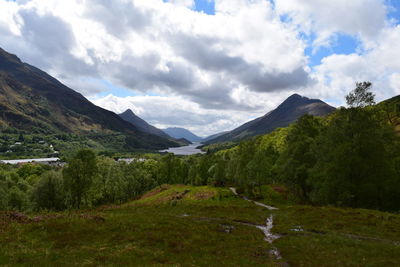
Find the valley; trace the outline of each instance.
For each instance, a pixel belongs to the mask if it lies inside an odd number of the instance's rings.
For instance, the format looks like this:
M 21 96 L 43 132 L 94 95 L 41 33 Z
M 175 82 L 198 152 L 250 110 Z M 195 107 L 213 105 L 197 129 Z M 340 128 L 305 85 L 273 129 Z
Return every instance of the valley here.
M 125 111 L 118 114 L 95 105 L 83 96 L 41 70 L 21 61 L 18 57 L 0 48 L 0 265 L 55 266 L 101 265 L 154 266 L 394 266 L 400 261 L 400 141 L 399 136 L 400 100 L 399 95 L 376 104 L 371 82 L 357 82 L 355 88 L 345 95 L 346 107 L 335 108 L 321 100 L 293 94 L 262 116 L 247 122 L 230 131 L 224 130 L 204 138 L 182 127 L 156 128 L 125 106 L 118 108 Z M 137 109 L 139 114 L 145 114 L 157 125 L 159 120 L 145 110 Z M 3 160 L 48 158 L 34 162 Z M 191 118 L 177 118 L 175 124 L 189 122 Z

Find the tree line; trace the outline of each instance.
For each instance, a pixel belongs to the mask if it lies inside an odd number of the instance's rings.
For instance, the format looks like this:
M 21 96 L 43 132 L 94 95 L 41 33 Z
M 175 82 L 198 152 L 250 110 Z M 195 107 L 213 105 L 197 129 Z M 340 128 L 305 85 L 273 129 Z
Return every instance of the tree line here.
M 230 183 L 239 185 L 249 194 L 256 196 L 260 190 L 260 186 L 267 184 L 283 184 L 303 202 L 307 203 L 400 211 L 400 142 L 399 137 L 394 130 L 394 125 L 387 118 L 388 111 L 386 105 L 375 105 L 374 96 L 370 91 L 372 84 L 368 82 L 356 83 L 356 88 L 345 98 L 349 108 L 340 108 L 333 114 L 325 118 L 314 117 L 310 115 L 303 116 L 294 124 L 287 128 L 279 129 L 268 135 L 261 136 L 244 142 L 232 149 L 218 152 L 214 156 L 212 169 L 219 183 Z M 391 107 L 392 111 L 397 107 Z
M 21 167 L 0 166 L 0 210 L 53 210 L 76 209 L 106 204 L 120 204 L 139 197 L 148 190 L 163 184 L 180 184 L 226 186 L 234 186 L 253 197 L 261 197 L 261 189 L 263 185 L 284 185 L 295 198 L 304 203 L 400 211 L 400 139 L 394 130 L 393 117 L 392 109 L 386 105 L 375 105 L 374 96 L 370 91 L 371 82 L 357 83 L 356 89 L 346 97 L 348 108 L 342 107 L 326 118 L 305 115 L 289 127 L 278 129 L 271 133 L 247 140 L 234 147 L 207 154 L 179 157 L 171 154 L 163 155 L 148 155 L 145 160 L 136 160 L 129 164 L 108 157 L 96 155 L 93 151 L 85 149 L 80 151 L 62 168 L 28 164 Z

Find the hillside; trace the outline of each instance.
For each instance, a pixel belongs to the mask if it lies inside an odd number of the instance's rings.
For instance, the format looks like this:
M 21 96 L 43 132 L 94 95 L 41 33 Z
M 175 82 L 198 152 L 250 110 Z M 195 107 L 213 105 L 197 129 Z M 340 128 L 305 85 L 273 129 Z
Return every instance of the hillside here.
M 269 133 L 278 128 L 287 126 L 294 122 L 303 115 L 308 114 L 316 116 L 324 116 L 332 112 L 336 109 L 320 100 L 312 99 L 295 94 L 288 98 L 281 104 L 277 108 L 261 117 L 255 119 L 242 125 L 239 127 L 227 133 L 205 142 L 207 144 L 230 141 L 238 141 L 252 136 Z
M 192 142 L 198 142 L 202 141 L 202 138 L 198 136 L 186 129 L 177 127 L 169 127 L 171 128 L 163 129 L 163 130 L 165 133 L 172 137 L 177 139 L 184 138 L 189 141 Z
M 18 265 L 73 266 L 85 264 L 90 265 L 147 266 L 362 266 L 395 266 L 400 260 L 400 235 L 399 231 L 400 219 L 399 215 L 375 211 L 294 205 L 274 189 L 264 188 L 265 199 L 258 201 L 277 206 L 279 210 L 270 210 L 234 195 L 229 189 L 221 188 L 164 185 L 151 191 L 138 200 L 122 205 L 104 206 L 96 209 L 53 213 L 31 214 L 27 216 L 21 213 L 7 212 L 0 213 L 0 265 Z M 266 221 L 271 222 L 267 228 Z
M 124 120 L 114 113 L 94 105 L 80 94 L 64 85 L 46 73 L 22 61 L 14 55 L 8 53 L 0 48 L 0 125 L 3 129 L 14 128 L 32 133 L 48 134 L 61 133 L 69 133 L 82 135 L 89 134 L 110 134 L 121 133 L 127 136 L 128 146 L 142 148 L 163 148 L 176 145 L 176 143 L 141 131 L 137 128 Z
M 223 132 L 211 135 L 207 137 L 202 140 L 202 143 L 204 143 L 208 141 L 216 138 L 225 134 L 229 132 L 230 131 L 225 131 Z
M 119 115 L 121 118 L 135 126 L 144 132 L 166 138 L 170 138 L 170 136 L 163 131 L 151 125 L 141 118 L 134 114 L 132 110 L 129 109 Z
M 378 107 L 384 110 L 385 113 L 389 122 L 395 127 L 397 133 L 400 134 L 400 95 L 399 95 L 384 101 L 378 104 Z

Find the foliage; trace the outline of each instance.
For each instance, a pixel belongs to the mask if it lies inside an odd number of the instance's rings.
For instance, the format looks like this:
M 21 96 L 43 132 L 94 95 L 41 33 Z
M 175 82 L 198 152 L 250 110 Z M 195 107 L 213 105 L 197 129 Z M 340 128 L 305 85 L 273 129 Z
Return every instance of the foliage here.
M 53 210 L 61 210 L 65 208 L 65 197 L 63 181 L 62 173 L 60 171 L 50 170 L 50 171 L 43 173 L 39 181 L 36 185 L 33 191 L 32 196 L 34 204 L 34 208 L 40 210 L 40 209 Z
M 374 95 L 370 90 L 372 86 L 372 82 L 357 82 L 356 84 L 356 88 L 346 96 L 346 101 L 348 106 L 352 108 L 363 107 L 370 106 L 375 104 Z
M 266 242 L 261 231 L 254 226 L 265 223 L 271 212 L 250 202 L 236 197 L 226 188 L 182 186 L 161 186 L 151 191 L 139 200 L 116 206 L 105 206 L 95 209 L 81 210 L 77 212 L 38 213 L 27 216 L 25 224 L 10 220 L 7 214 L 0 213 L 0 264 L 8 266 L 19 265 L 70 266 L 86 264 L 93 265 L 166 266 L 284 266 L 396 266 L 400 260 L 400 216 L 379 211 L 298 205 L 282 202 L 276 192 L 263 187 L 263 195 L 270 205 L 279 206 L 279 210 L 273 211 L 274 221 L 272 232 L 281 236 L 272 245 Z M 270 255 L 272 247 L 276 247 L 280 252 L 283 259 L 277 260 Z
M 72 206 L 79 209 L 84 200 L 86 205 L 89 204 L 87 194 L 93 182 L 93 180 L 97 172 L 96 157 L 93 151 L 89 150 L 80 150 L 76 155 L 69 163 L 67 167 L 63 171 L 64 182 L 65 188 L 68 194 L 69 200 Z

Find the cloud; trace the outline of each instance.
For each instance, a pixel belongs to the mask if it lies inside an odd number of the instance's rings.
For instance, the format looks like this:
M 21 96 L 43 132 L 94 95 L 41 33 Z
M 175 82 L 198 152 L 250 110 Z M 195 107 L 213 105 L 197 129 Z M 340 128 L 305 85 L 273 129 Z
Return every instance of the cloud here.
M 305 59 L 302 40 L 298 39 L 295 32 L 281 23 L 275 15 L 269 2 L 262 0 L 236 2 L 243 7 L 233 12 L 230 8 L 234 7 L 233 3 L 225 1 L 216 1 L 216 8 L 219 13 L 214 17 L 190 9 L 193 5 L 193 1 L 170 1 L 166 3 L 160 0 L 121 0 L 112 2 L 87 0 L 83 1 L 73 0 L 66 2 L 54 0 L 42 1 L 32 0 L 22 4 L 12 4 L 14 15 L 6 20 L 13 20 L 21 34 L 17 35 L 10 31 L 0 44 L 6 49 L 10 48 L 24 59 L 67 82 L 76 77 L 83 80 L 90 78 L 95 79 L 103 78 L 135 91 L 164 93 L 185 96 L 206 108 L 241 109 L 245 107 L 243 100 L 239 105 L 231 96 L 232 92 L 242 85 L 255 92 L 271 92 L 305 86 L 309 81 L 308 73 L 305 69 Z M 90 94 L 95 91 L 91 88 L 86 91 L 79 87 L 83 94 Z M 291 49 L 292 55 L 282 53 L 282 49 Z M 14 43 L 20 43 L 19 47 L 15 48 Z M 18 24 L 18 18 L 23 22 Z M 255 106 L 249 103 L 247 107 Z
M 194 0 L 117 0 L 113 1 L 75 0 L 46 0 L 0 1 L 0 46 L 8 51 L 16 54 L 23 60 L 48 72 L 72 88 L 93 99 L 98 104 L 115 111 L 123 107 L 135 107 L 139 113 L 156 125 L 173 125 L 190 127 L 201 135 L 228 129 L 271 110 L 292 93 L 296 92 L 307 96 L 325 99 L 333 104 L 342 103 L 343 96 L 354 87 L 355 81 L 369 80 L 373 82 L 378 99 L 383 99 L 398 93 L 400 66 L 396 58 L 400 58 L 400 28 L 386 17 L 388 8 L 383 0 L 339 0 L 335 1 L 313 0 L 306 1 L 294 0 L 215 0 L 215 16 L 194 11 Z M 306 48 L 316 51 L 322 46 L 330 46 L 339 34 L 351 35 L 359 40 L 360 48 L 348 55 L 331 53 L 325 56 L 318 66 L 308 67 L 308 57 L 305 53 Z M 131 91 L 135 97 L 122 98 L 113 96 L 99 97 L 107 92 L 115 93 L 112 88 L 121 88 Z
M 376 39 L 377 45 L 372 49 L 362 54 L 355 53 L 347 55 L 339 55 L 335 54 L 325 57 L 320 65 L 315 68 L 314 79 L 319 81 L 315 87 L 311 87 L 309 91 L 320 92 L 317 94 L 327 97 L 340 100 L 344 105 L 343 96 L 353 89 L 356 81 L 371 81 L 378 101 L 382 101 L 399 93 L 398 82 L 398 76 L 400 72 L 400 64 L 394 58 L 399 58 L 400 44 L 400 28 L 398 26 L 384 29 Z
M 131 109 L 139 116 L 151 124 L 160 128 L 166 128 L 171 126 L 184 127 L 201 136 L 206 136 L 221 131 L 221 129 L 232 129 L 236 127 L 240 124 L 246 122 L 249 116 L 255 117 L 261 114 L 249 111 L 245 112 L 236 112 L 207 109 L 203 109 L 197 104 L 180 97 L 143 96 L 115 97 L 117 96 L 109 95 L 104 97 L 91 99 L 92 102 L 102 107 L 120 114 L 127 109 Z
M 195 4 L 194 0 L 169 0 L 168 2 L 178 6 L 181 6 L 190 8 L 195 6 Z
M 386 8 L 383 0 L 337 0 L 333 1 L 317 0 L 310 0 L 306 1 L 300 0 L 275 0 L 276 8 L 279 14 L 289 16 L 293 22 L 298 25 L 300 29 L 308 33 L 314 32 L 317 36 L 315 43 L 316 46 L 322 45 L 329 46 L 332 36 L 337 33 L 343 33 L 359 37 L 365 40 L 373 40 L 380 32 L 385 25 L 386 17 Z

